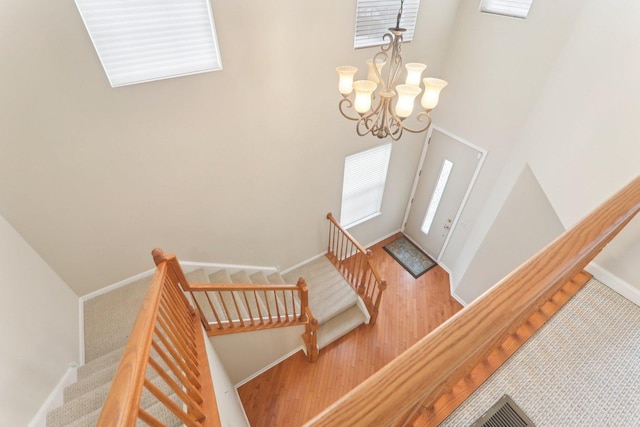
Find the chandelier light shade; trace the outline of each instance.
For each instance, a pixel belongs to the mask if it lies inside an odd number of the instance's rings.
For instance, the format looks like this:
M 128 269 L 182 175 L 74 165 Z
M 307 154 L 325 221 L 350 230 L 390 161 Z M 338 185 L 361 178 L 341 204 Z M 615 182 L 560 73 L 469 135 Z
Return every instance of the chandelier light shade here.
M 434 78 L 422 78 L 422 73 L 428 66 L 420 63 L 408 63 L 403 67 L 401 48 L 405 29 L 400 27 L 403 0 L 402 0 L 395 27 L 390 29 L 382 38 L 385 42 L 371 60 L 367 61 L 367 80 L 353 80 L 358 68 L 351 66 L 341 66 L 336 69 L 339 76 L 339 90 L 343 97 L 338 105 L 340 113 L 347 119 L 356 121 L 356 132 L 361 136 L 372 134 L 381 139 L 388 137 L 398 141 L 404 131 L 419 133 L 426 131 L 431 126 L 431 117 L 429 113 L 438 104 L 440 91 L 447 85 L 446 81 Z M 404 120 L 412 115 L 416 97 L 423 92 L 421 84 L 425 87 L 420 103 L 423 110 L 416 114 L 416 119 L 422 126 L 414 130 L 404 124 Z M 406 69 L 405 83 L 397 85 L 402 73 Z

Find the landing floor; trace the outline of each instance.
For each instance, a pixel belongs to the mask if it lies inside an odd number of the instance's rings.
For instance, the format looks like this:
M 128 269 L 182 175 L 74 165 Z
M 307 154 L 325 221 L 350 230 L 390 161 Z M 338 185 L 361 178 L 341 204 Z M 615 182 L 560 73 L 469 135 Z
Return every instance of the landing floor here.
M 449 295 L 448 275 L 441 267 L 435 267 L 416 280 L 381 248 L 396 237 L 392 237 L 372 247 L 375 262 L 381 275 L 389 284 L 383 298 L 377 324 L 372 327 L 364 325 L 322 350 L 316 363 L 310 364 L 302 352 L 298 353 L 241 387 L 238 391 L 252 427 L 271 426 L 300 426 L 364 380 L 438 326 L 463 307 Z

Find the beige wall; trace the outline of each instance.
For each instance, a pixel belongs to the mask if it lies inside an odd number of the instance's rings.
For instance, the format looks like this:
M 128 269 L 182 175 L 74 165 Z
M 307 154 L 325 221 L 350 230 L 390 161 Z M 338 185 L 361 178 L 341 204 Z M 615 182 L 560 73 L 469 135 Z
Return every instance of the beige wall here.
M 444 72 L 450 83 L 438 109 L 434 114 L 438 126 L 487 150 L 489 154 L 441 261 L 451 270 L 454 287 L 458 286 L 523 166 L 519 165 L 507 181 L 498 178 L 548 78 L 549 72 L 561 54 L 582 2 L 570 0 L 561 2 L 534 2 L 528 18 L 524 20 L 480 13 L 477 0 L 461 2 L 450 44 Z M 500 192 L 500 199 L 492 202 L 491 195 L 497 187 Z
M 635 123 L 640 110 L 638 74 L 640 70 L 639 56 L 633 54 L 640 42 L 637 23 L 640 18 L 640 6 L 632 2 L 609 3 L 590 0 L 585 2 L 534 2 L 530 18 L 525 21 L 509 21 L 505 18 L 493 17 L 493 24 L 482 32 L 484 38 L 499 31 L 507 47 L 495 43 L 485 45 L 485 63 L 474 63 L 480 86 L 501 82 L 487 76 L 495 63 L 504 64 L 518 40 L 518 28 L 531 28 L 531 37 L 549 41 L 546 52 L 526 49 L 518 61 L 522 62 L 523 82 L 512 88 L 513 95 L 527 102 L 529 110 L 517 115 L 510 114 L 490 101 L 486 113 L 468 106 L 473 116 L 481 116 L 487 119 L 482 132 L 470 129 L 476 136 L 506 141 L 499 131 L 493 131 L 495 124 L 517 122 L 509 138 L 511 145 L 510 152 L 500 157 L 500 164 L 496 165 L 493 151 L 494 164 L 485 169 L 498 179 L 489 191 L 477 191 L 474 197 L 484 197 L 483 209 L 464 211 L 475 215 L 475 225 L 455 261 L 457 277 L 456 292 L 462 294 L 477 294 L 471 275 L 465 273 L 487 236 L 487 232 L 504 203 L 525 164 L 529 164 L 564 227 L 568 228 L 638 174 L 638 159 L 640 155 L 640 131 Z M 640 274 L 635 266 L 640 255 L 640 228 L 635 221 L 595 262 L 640 290 Z M 467 25 L 455 25 L 459 30 L 453 40 L 470 35 Z M 477 22 L 490 19 L 468 11 L 468 22 Z M 501 269 L 501 262 L 497 259 L 485 269 Z M 456 67 L 473 64 L 460 57 Z M 461 12 L 458 19 L 465 19 L 466 14 Z M 460 127 L 472 126 L 473 120 Z M 447 104 L 443 102 L 442 114 Z
M 73 2 L 5 0 L 0 6 L 0 27 L 5 35 L 0 41 L 0 152 L 0 212 L 79 296 L 151 268 L 150 249 L 159 246 L 186 260 L 288 267 L 324 251 L 326 227 L 324 216 L 329 211 L 339 214 L 344 156 L 379 144 L 378 139 L 356 137 L 354 124 L 339 116 L 336 66 L 350 62 L 361 66 L 376 50 L 352 50 L 355 2 L 314 0 L 310 1 L 212 1 L 224 71 L 111 89 Z M 409 134 L 393 149 L 387 196 L 381 217 L 352 231 L 366 242 L 399 229 L 424 136 Z M 426 62 L 439 77 L 458 2 L 423 1 L 415 42 L 403 48 L 407 59 Z
M 70 364 L 79 362 L 78 297 L 73 292 L 0 215 L 0 287 L 2 294 L 0 301 L 0 336 L 2 340 L 2 348 L 0 352 L 0 426 L 23 426 L 32 420 L 55 386 L 62 378 Z
M 564 231 L 563 226 L 529 167 L 525 166 L 469 266 L 462 282 L 474 284 L 456 289 L 457 297 L 468 303 L 472 301 L 537 252 L 543 248 Z

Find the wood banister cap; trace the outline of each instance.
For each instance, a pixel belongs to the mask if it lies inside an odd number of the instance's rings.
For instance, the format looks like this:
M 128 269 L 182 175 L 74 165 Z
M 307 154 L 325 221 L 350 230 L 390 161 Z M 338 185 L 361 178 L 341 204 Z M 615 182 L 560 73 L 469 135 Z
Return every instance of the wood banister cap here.
M 151 252 L 154 261 L 157 266 L 160 262 L 166 261 L 167 257 L 164 252 L 161 248 L 154 248 Z

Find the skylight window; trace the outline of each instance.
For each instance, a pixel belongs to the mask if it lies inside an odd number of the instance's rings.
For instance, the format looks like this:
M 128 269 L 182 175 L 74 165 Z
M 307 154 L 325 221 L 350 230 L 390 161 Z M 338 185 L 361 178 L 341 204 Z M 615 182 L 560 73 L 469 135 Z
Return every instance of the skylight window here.
M 76 4 L 112 87 L 132 84 L 217 70 L 222 68 L 211 8 L 208 0 L 76 0 Z
M 527 17 L 533 0 L 482 0 L 480 10 L 483 12 L 519 18 L 523 19 Z
M 382 45 L 384 43 L 383 36 L 390 28 L 395 27 L 398 13 L 401 4 L 399 0 L 357 0 L 356 23 L 354 42 L 354 48 L 358 48 Z M 408 42 L 412 41 L 414 33 L 420 0 L 404 0 L 402 19 L 400 23 L 401 27 L 407 30 L 403 36 L 404 42 Z

